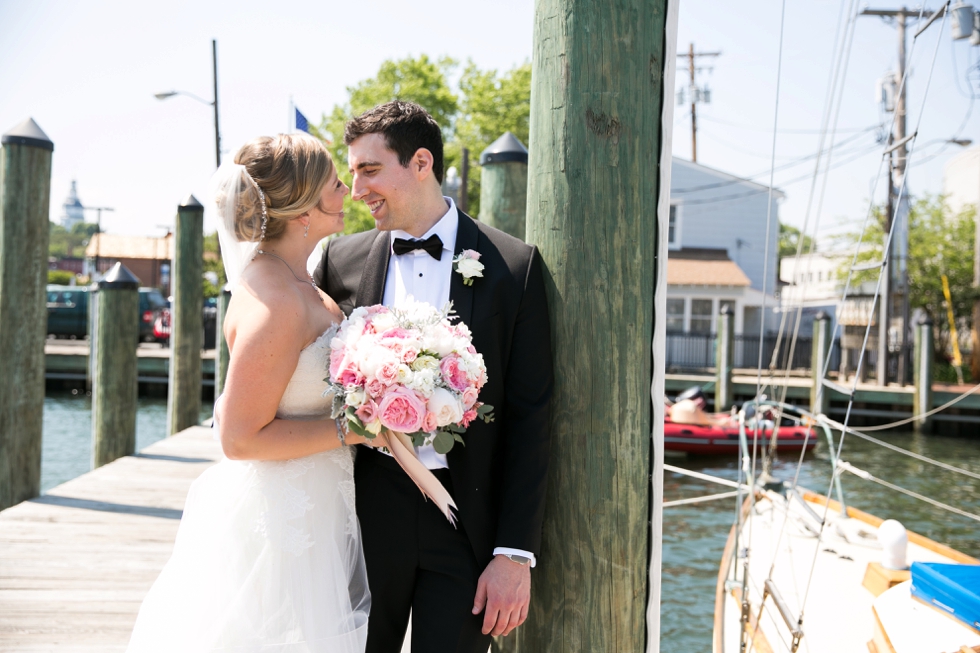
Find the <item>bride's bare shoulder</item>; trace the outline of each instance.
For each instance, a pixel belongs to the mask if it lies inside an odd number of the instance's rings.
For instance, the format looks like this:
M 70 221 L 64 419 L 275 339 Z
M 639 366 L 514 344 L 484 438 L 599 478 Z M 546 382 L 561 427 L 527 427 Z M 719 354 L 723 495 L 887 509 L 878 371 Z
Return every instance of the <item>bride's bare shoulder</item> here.
M 257 261 L 246 269 L 233 292 L 224 326 L 225 334 L 231 347 L 236 337 L 244 332 L 254 335 L 262 335 L 267 333 L 287 342 L 301 341 L 308 330 L 306 308 L 294 285 L 282 280 L 278 274 L 263 274 L 265 265 Z

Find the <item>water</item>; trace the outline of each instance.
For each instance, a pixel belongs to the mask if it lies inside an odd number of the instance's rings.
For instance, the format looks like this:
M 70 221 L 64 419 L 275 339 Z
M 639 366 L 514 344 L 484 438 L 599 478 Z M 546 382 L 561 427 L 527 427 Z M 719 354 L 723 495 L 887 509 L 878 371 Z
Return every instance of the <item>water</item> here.
M 661 623 L 661 652 L 668 653 L 711 650 L 714 594 L 721 555 L 735 515 L 735 499 L 664 509 Z M 975 557 L 980 557 L 980 524 L 846 473 L 841 479 L 846 503 L 882 518 L 896 518 L 909 529 Z M 940 469 L 850 435 L 845 441 L 841 458 L 883 480 L 980 515 L 980 481 Z M 980 473 L 980 438 L 961 438 L 905 433 L 880 435 L 880 439 L 939 461 Z M 801 469 L 800 485 L 826 495 L 831 471 L 827 442 L 820 441 L 815 452 L 808 454 Z M 728 488 L 666 471 L 664 485 L 665 501 L 725 492 Z M 737 481 L 738 472 L 735 458 L 680 457 L 666 460 L 670 464 Z M 786 456 L 774 466 L 773 475 L 791 482 L 799 457 Z
M 662 593 L 662 652 L 669 653 L 710 650 L 713 619 L 713 602 L 719 562 L 735 513 L 735 500 L 731 499 L 664 510 Z M 909 529 L 980 558 L 980 524 L 935 508 L 927 504 L 847 474 L 841 479 L 848 504 L 884 518 L 899 518 Z M 842 458 L 875 476 L 974 513 L 980 513 L 980 481 L 953 474 L 851 436 L 845 442 Z M 42 481 L 42 492 L 90 470 L 91 400 L 83 396 L 49 395 L 45 400 Z M 881 436 L 888 441 L 917 453 L 980 473 L 980 438 L 971 439 L 904 433 Z M 166 436 L 166 399 L 140 398 L 137 421 L 137 451 Z M 827 442 L 819 441 L 817 449 L 806 457 L 801 472 L 800 485 L 826 494 L 830 471 Z M 728 488 L 667 472 L 664 493 L 667 500 L 725 492 Z M 668 463 L 736 481 L 737 470 L 735 458 L 671 457 Z M 791 481 L 797 458 L 779 460 L 774 467 L 774 476 Z M 202 420 L 210 416 L 210 406 L 204 406 Z
M 56 486 L 91 470 L 91 450 L 92 408 L 91 397 L 78 394 L 49 392 L 45 398 L 43 424 L 41 483 L 42 494 Z M 166 437 L 167 402 L 165 398 L 139 397 L 137 415 L 136 450 L 140 450 Z M 212 406 L 206 404 L 202 405 L 201 420 L 210 418 Z

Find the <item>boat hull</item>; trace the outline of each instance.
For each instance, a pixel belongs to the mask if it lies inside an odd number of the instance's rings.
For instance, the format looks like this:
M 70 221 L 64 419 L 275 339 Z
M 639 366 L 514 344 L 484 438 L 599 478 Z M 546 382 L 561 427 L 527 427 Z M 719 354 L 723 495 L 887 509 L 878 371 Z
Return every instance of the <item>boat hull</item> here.
M 664 429 L 664 450 L 700 455 L 733 455 L 739 452 L 739 430 L 737 426 L 706 426 L 675 423 L 665 420 Z M 780 451 L 789 452 L 799 452 L 805 447 L 809 452 L 816 444 L 816 434 L 811 428 L 800 426 L 782 426 L 778 429 L 777 446 Z M 772 438 L 773 428 L 758 433 L 758 447 L 769 447 Z M 747 432 L 750 446 L 755 433 Z

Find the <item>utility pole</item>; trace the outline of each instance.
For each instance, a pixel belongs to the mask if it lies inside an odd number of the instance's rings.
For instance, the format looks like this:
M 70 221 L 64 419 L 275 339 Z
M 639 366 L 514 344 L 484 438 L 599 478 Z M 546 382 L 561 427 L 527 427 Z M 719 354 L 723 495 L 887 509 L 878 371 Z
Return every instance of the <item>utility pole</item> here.
M 888 385 L 889 329 L 893 317 L 899 317 L 901 325 L 900 336 L 901 347 L 896 380 L 903 385 L 907 382 L 908 365 L 907 361 L 909 314 L 907 259 L 908 253 L 908 197 L 907 188 L 903 183 L 906 171 L 907 157 L 907 142 L 906 138 L 907 120 L 906 104 L 908 80 L 904 80 L 906 67 L 906 23 L 909 18 L 917 19 L 920 12 L 903 7 L 895 10 L 864 9 L 860 15 L 877 16 L 895 22 L 898 39 L 898 67 L 895 82 L 899 87 L 895 105 L 894 129 L 889 142 L 893 144 L 894 151 L 888 153 L 889 163 L 889 189 L 887 207 L 888 214 L 884 226 L 886 235 L 891 230 L 894 217 L 896 230 L 885 264 L 885 273 L 882 279 L 879 320 L 878 354 L 877 373 L 879 385 Z M 922 13 L 928 19 L 933 13 L 927 10 Z
M 216 158 L 216 166 L 221 167 L 221 152 L 219 122 L 218 94 L 217 58 L 216 43 L 216 39 L 212 39 L 213 86 L 213 103 L 215 136 Z M 220 255 L 220 244 L 219 246 L 219 257 Z
M 697 163 L 697 117 L 696 106 L 698 102 L 702 101 L 706 103 L 710 102 L 710 95 L 708 91 L 697 87 L 696 82 L 696 72 L 700 69 L 696 68 L 696 57 L 715 57 L 720 56 L 721 52 L 713 52 L 695 53 L 693 43 L 690 43 L 688 53 L 678 53 L 678 57 L 686 57 L 688 61 L 689 74 L 690 80 L 688 90 L 690 98 L 691 125 L 692 131 L 692 161 Z M 679 95 L 679 104 L 683 104 L 683 90 Z
M 94 271 L 97 276 L 99 271 L 100 255 L 102 229 L 101 228 L 101 215 L 103 211 L 113 212 L 115 208 L 105 207 L 83 207 L 84 211 L 97 211 L 97 226 L 95 260 L 94 265 L 95 269 Z

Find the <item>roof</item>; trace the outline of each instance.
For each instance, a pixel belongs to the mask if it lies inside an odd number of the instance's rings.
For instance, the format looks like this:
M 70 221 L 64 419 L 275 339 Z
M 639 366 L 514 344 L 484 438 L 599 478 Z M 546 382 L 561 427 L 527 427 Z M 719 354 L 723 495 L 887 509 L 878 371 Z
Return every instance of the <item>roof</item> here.
M 752 282 L 735 262 L 728 260 L 714 260 L 674 258 L 669 254 L 667 262 L 667 285 L 696 286 L 717 286 L 750 287 Z
M 755 182 L 749 179 L 737 176 L 699 163 L 673 156 L 672 163 L 699 169 L 713 176 L 735 184 L 746 186 L 765 193 L 769 190 L 769 186 Z M 693 187 L 689 188 L 671 188 L 671 193 L 687 193 L 702 189 L 699 187 Z M 785 199 L 785 193 L 777 188 L 773 187 L 773 197 L 776 199 Z
M 132 259 L 171 260 L 174 256 L 174 240 L 172 235 L 161 237 L 131 236 L 101 233 L 93 235 L 86 249 L 86 257 L 95 257 L 97 253 L 100 258 Z

